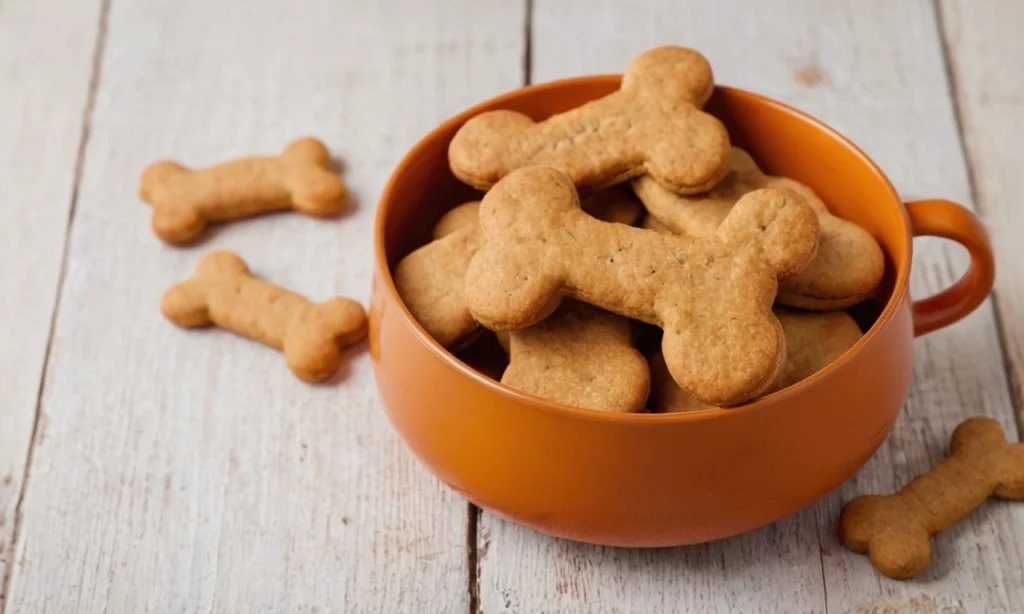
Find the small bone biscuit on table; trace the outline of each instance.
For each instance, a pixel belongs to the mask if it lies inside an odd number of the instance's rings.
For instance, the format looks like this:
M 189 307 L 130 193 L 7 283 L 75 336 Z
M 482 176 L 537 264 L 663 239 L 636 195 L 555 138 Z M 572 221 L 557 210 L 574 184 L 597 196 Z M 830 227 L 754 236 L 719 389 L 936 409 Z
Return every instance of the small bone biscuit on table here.
M 467 121 L 449 144 L 449 160 L 452 171 L 463 182 L 484 190 L 517 168 L 532 165 L 549 165 L 567 174 L 576 185 L 603 187 L 646 173 L 675 193 L 694 193 L 708 189 L 727 172 L 730 158 L 728 132 L 719 120 L 700 110 L 714 90 L 711 67 L 701 53 L 682 47 L 666 46 L 648 50 L 630 62 L 619 90 L 597 100 L 537 122 L 522 113 L 506 110 L 487 111 Z
M 467 268 L 464 290 L 470 311 L 477 321 L 493 330 L 518 330 L 538 323 L 555 310 L 563 296 L 569 296 L 613 312 L 659 326 L 664 330 L 663 351 L 672 376 L 682 388 L 706 404 L 733 405 L 752 398 L 767 387 L 781 367 L 785 356 L 784 332 L 772 312 L 778 277 L 795 272 L 812 258 L 817 245 L 817 217 L 795 192 L 771 189 L 752 192 L 743 198 L 712 237 L 698 240 L 600 221 L 582 212 L 574 185 L 566 175 L 549 167 L 529 167 L 512 172 L 483 197 L 479 226 L 484 241 Z
M 854 552 L 867 553 L 874 566 L 885 575 L 899 579 L 911 578 L 926 569 L 931 557 L 930 538 L 977 508 L 990 496 L 1011 500 L 1024 500 L 1024 444 L 1007 442 L 1002 428 L 996 420 L 978 417 L 967 420 L 957 427 L 952 437 L 949 456 L 940 464 L 911 482 L 898 493 L 888 496 L 866 495 L 858 497 L 844 506 L 839 523 L 840 537 L 845 546 Z
M 873 295 L 880 284 L 884 270 L 884 256 L 878 243 L 867 231 L 854 223 L 831 214 L 822 200 L 808 187 L 792 179 L 764 174 L 750 155 L 739 147 L 733 147 L 729 173 L 707 193 L 688 196 L 675 194 L 663 188 L 652 178 L 645 176 L 632 180 L 633 189 L 650 213 L 649 217 L 675 233 L 698 237 L 712 235 L 734 205 L 744 194 L 762 188 L 787 188 L 799 193 L 818 215 L 820 223 L 819 249 L 815 257 L 803 270 L 780 284 L 777 301 L 782 304 L 805 309 L 832 311 L 850 306 Z
M 190 170 L 174 162 L 164 161 L 153 163 L 144 170 L 140 181 L 139 194 L 144 201 L 153 205 L 152 228 L 156 235 L 168 243 L 183 244 L 195 239 L 205 228 L 208 222 L 227 221 L 279 210 L 292 208 L 313 216 L 329 216 L 340 212 L 344 204 L 347 191 L 340 177 L 330 169 L 330 154 L 321 142 L 312 138 L 302 138 L 291 143 L 280 156 L 237 159 L 204 169 Z
M 337 370 L 341 360 L 340 349 L 363 340 L 367 331 L 366 312 L 358 302 L 339 296 L 322 303 L 313 303 L 304 297 L 253 276 L 243 260 L 232 252 L 220 251 L 211 253 L 201 258 L 193 278 L 173 286 L 164 294 L 160 310 L 172 322 L 183 327 L 199 327 L 213 324 L 283 351 L 290 369 L 299 377 L 307 381 L 324 380 Z
M 577 301 L 568 300 L 563 302 L 557 311 L 540 323 L 526 329 L 509 333 L 503 344 L 509 353 L 510 362 L 501 379 L 502 383 L 518 390 L 570 406 L 614 412 L 636 412 L 643 409 L 650 390 L 650 373 L 644 356 L 634 347 L 630 320 Z

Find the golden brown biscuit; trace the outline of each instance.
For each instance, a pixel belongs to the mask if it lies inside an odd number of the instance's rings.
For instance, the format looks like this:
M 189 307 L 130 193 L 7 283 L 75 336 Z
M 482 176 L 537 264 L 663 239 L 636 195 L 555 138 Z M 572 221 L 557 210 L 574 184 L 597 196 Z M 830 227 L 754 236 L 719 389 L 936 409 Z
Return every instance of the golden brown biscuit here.
M 648 358 L 651 381 L 651 388 L 650 397 L 652 413 L 679 413 L 714 408 L 715 406 L 701 402 L 685 391 L 673 380 L 660 349 Z M 786 353 L 790 351 L 787 346 Z
M 650 388 L 650 376 L 646 360 L 634 347 L 630 322 L 625 318 L 580 302 L 567 300 L 549 317 L 534 326 L 510 333 L 504 340 L 511 360 L 501 380 L 503 384 L 533 395 L 571 406 L 613 412 L 636 412 L 644 407 Z
M 641 227 L 650 230 L 667 234 L 684 234 L 682 233 L 676 233 L 671 230 L 658 221 L 653 215 L 647 215 L 642 222 Z
M 634 412 L 642 410 L 649 388 L 649 371 L 643 358 L 634 347 L 629 319 L 574 301 L 566 301 L 554 315 L 539 324 L 520 331 L 493 333 L 507 355 L 513 345 L 518 348 L 514 367 L 509 367 L 502 382 L 516 389 L 564 404 L 600 410 Z M 583 210 L 604 221 L 633 225 L 640 216 L 643 208 L 620 188 L 611 188 L 581 198 Z M 440 220 L 434 230 L 436 239 L 478 221 L 479 201 L 474 201 L 454 208 Z
M 477 223 L 479 215 L 479 207 L 480 201 L 469 201 L 455 207 L 448 211 L 435 225 L 433 229 L 432 236 L 433 240 L 439 240 L 463 228 L 475 226 Z
M 476 226 L 480 201 L 471 201 L 455 207 L 441 218 L 433 230 L 435 240 L 407 255 L 394 269 L 394 278 L 397 290 L 414 318 L 443 346 L 449 349 L 458 349 L 470 341 L 477 325 L 466 305 L 462 290 L 466 267 L 480 245 Z M 608 221 L 634 224 L 642 212 L 642 206 L 622 188 L 597 192 L 584 198 L 584 207 L 587 212 Z
M 604 187 L 646 173 L 674 192 L 691 193 L 707 190 L 729 170 L 729 137 L 721 121 L 700 110 L 713 91 L 713 78 L 710 65 L 700 53 L 683 47 L 665 46 L 646 51 L 631 62 L 624 75 L 620 91 L 538 122 L 521 113 L 505 110 L 485 112 L 464 123 L 449 145 L 449 161 L 453 173 L 463 182 L 484 190 L 517 168 L 533 165 L 549 165 L 569 175 L 576 185 Z
M 207 254 L 199 262 L 194 277 L 171 287 L 162 297 L 161 312 L 172 322 L 183 327 L 201 327 L 213 324 L 284 352 L 288 365 L 295 375 L 306 381 L 324 380 L 337 370 L 341 360 L 340 349 L 355 344 L 365 337 L 367 330 L 367 316 L 362 306 L 349 298 L 338 297 L 316 305 L 302 296 L 252 276 L 245 262 L 233 252 L 220 251 Z
M 481 202 L 479 227 L 483 240 L 466 273 L 464 289 L 470 312 L 477 321 L 493 330 L 518 330 L 535 324 L 554 311 L 563 296 L 569 296 L 622 315 L 660 326 L 664 330 L 663 349 L 669 369 L 678 384 L 703 402 L 719 405 L 738 404 L 758 394 L 772 382 L 786 354 L 782 329 L 771 310 L 779 279 L 797 273 L 814 255 L 818 241 L 818 218 L 797 193 L 781 189 L 758 190 L 743 197 L 713 237 L 698 240 L 662 234 L 623 225 L 604 223 L 582 212 L 572 181 L 562 173 L 549 167 L 529 167 L 512 172 L 492 189 Z
M 786 343 L 786 359 L 782 369 L 763 394 L 769 394 L 793 385 L 813 375 L 834 361 L 856 343 L 863 336 L 854 319 L 844 312 L 814 313 L 803 313 L 776 308 L 775 313 L 784 331 Z M 695 399 L 680 388 L 668 375 L 664 360 L 659 354 L 650 359 L 652 378 L 652 400 L 655 411 L 669 413 L 693 411 L 713 407 Z
M 142 174 L 139 190 L 140 198 L 153 205 L 152 227 L 155 234 L 168 243 L 183 244 L 193 240 L 204 230 L 208 222 L 233 220 L 273 211 L 292 208 L 312 216 L 329 216 L 341 211 L 347 192 L 341 178 L 331 170 L 329 152 L 321 142 L 312 138 L 302 138 L 291 143 L 280 156 L 243 158 L 203 169 L 191 170 L 171 161 L 161 161 L 149 165 Z
M 899 492 L 891 496 L 862 495 L 845 505 L 839 521 L 840 537 L 845 546 L 855 552 L 868 554 L 873 565 L 890 578 L 907 579 L 917 575 L 927 567 L 931 554 L 930 538 L 979 507 L 990 496 L 1010 500 L 1024 500 L 1024 444 L 1007 442 L 1002 427 L 994 419 L 977 417 L 961 423 L 953 433 L 949 456 L 941 463 L 906 486 Z
M 414 319 L 441 345 L 450 350 L 459 349 L 471 340 L 471 336 L 479 326 L 467 307 L 463 291 L 463 280 L 470 261 L 480 245 L 480 237 L 476 225 L 464 227 L 419 248 L 404 257 L 393 270 L 393 277 L 397 291 Z
M 643 213 L 643 206 L 635 200 L 631 192 L 618 187 L 614 187 L 597 191 L 581 197 L 581 206 L 586 213 L 603 221 L 634 225 Z M 470 201 L 457 206 L 448 211 L 435 225 L 433 231 L 433 239 L 438 240 L 468 226 L 475 226 L 478 222 L 480 201 Z
M 791 386 L 811 376 L 836 360 L 860 340 L 863 334 L 856 322 L 850 315 L 844 312 L 812 313 L 792 311 L 777 307 L 774 311 L 785 332 L 788 351 L 785 366 L 764 394 L 769 394 Z
M 884 259 L 880 246 L 870 234 L 856 224 L 830 214 L 826 206 L 809 187 L 787 178 L 764 175 L 747 152 L 734 146 L 730 170 L 726 177 L 705 195 L 681 196 L 667 191 L 650 177 L 637 177 L 632 183 L 634 190 L 650 212 L 648 219 L 654 218 L 662 226 L 676 233 L 699 237 L 711 235 L 726 217 L 733 206 L 744 194 L 757 189 L 775 187 L 788 188 L 800 194 L 815 209 L 820 221 L 820 243 L 816 257 L 804 270 L 780 284 L 777 300 L 781 304 L 808 309 L 823 310 L 843 309 L 875 294 L 884 272 Z

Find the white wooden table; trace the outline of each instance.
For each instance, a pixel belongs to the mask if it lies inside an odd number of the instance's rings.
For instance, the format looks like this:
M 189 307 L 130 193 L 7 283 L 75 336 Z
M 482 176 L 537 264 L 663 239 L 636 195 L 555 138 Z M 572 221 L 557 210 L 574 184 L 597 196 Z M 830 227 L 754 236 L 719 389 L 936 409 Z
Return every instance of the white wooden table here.
M 1024 612 L 1024 504 L 992 502 L 935 539 L 935 560 L 926 573 L 910 583 L 887 580 L 837 542 L 834 525 L 842 503 L 860 492 L 891 492 L 942 457 L 952 428 L 967 415 L 990 415 L 1019 435 L 1024 357 L 1024 265 L 1015 233 L 1024 232 L 1024 4 L 1018 0 L 788 0 L 532 1 L 0 0 L 0 610 L 7 614 L 121 612 Z M 944 196 L 974 207 L 993 233 L 999 268 L 995 298 L 963 322 L 919 340 L 914 387 L 893 433 L 864 470 L 818 504 L 762 530 L 705 546 L 656 550 L 598 548 L 552 539 L 478 512 L 420 467 L 385 421 L 365 352 L 355 356 L 346 380 L 312 388 L 291 377 L 278 354 L 219 331 L 183 333 L 159 317 L 158 298 L 169 283 L 189 276 L 199 255 L 212 247 L 238 250 L 258 273 L 317 298 L 337 293 L 368 299 L 372 219 L 378 192 L 401 155 L 433 125 L 471 104 L 526 83 L 596 72 L 618 72 L 642 49 L 668 42 L 698 47 L 711 59 L 719 82 L 752 89 L 795 105 L 840 129 L 877 160 L 907 197 Z M 148 230 L 150 210 L 135 195 L 139 171 L 151 160 L 171 156 L 196 166 L 247 153 L 272 152 L 303 133 L 319 135 L 341 156 L 358 207 L 340 221 L 315 221 L 300 215 L 272 216 L 217 228 L 199 248 L 165 247 Z M 937 241 L 917 241 L 913 292 L 921 297 L 949 284 L 966 266 L 958 247 Z

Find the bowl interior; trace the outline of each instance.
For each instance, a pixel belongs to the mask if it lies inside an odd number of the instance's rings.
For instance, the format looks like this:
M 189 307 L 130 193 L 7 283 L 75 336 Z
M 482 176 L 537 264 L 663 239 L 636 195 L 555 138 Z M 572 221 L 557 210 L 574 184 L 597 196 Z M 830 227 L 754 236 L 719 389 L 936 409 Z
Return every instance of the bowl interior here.
M 866 331 L 890 301 L 895 289 L 904 287 L 910 263 L 909 221 L 894 189 L 881 171 L 855 146 L 825 125 L 778 102 L 745 91 L 719 86 L 705 109 L 727 125 L 733 144 L 747 149 L 766 173 L 790 177 L 808 185 L 822 197 L 833 213 L 861 225 L 879 241 L 887 257 L 887 271 L 879 297 L 850 311 Z M 378 231 L 383 231 L 383 244 L 389 270 L 405 255 L 429 241 L 434 224 L 447 210 L 462 202 L 482 197 L 482 193 L 459 182 L 448 169 L 447 146 L 460 126 L 469 118 L 481 112 L 498 108 L 518 111 L 538 120 L 570 109 L 618 89 L 621 80 L 618 76 L 597 76 L 558 81 L 517 90 L 474 107 L 442 124 L 413 148 L 396 171 L 380 203 Z

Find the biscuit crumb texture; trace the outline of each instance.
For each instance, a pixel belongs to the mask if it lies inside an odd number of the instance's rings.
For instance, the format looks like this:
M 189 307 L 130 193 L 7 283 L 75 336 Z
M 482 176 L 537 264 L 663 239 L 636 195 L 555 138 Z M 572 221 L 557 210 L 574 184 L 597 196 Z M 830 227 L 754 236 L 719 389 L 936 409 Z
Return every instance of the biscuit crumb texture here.
M 862 336 L 862 332 L 853 318 L 844 312 L 817 313 L 797 312 L 777 307 L 774 312 L 784 331 L 786 343 L 786 357 L 783 367 L 763 394 L 769 394 L 786 388 L 806 379 L 832 363 L 855 344 Z M 694 411 L 714 407 L 697 400 L 683 390 L 671 379 L 663 358 L 659 353 L 650 359 L 652 378 L 652 390 L 651 399 L 655 411 L 670 413 Z
M 515 389 L 570 406 L 614 412 L 636 412 L 644 407 L 650 390 L 650 376 L 646 359 L 634 348 L 630 321 L 623 317 L 576 301 L 566 300 L 552 315 L 537 325 L 509 334 L 510 363 L 500 382 Z
M 306 136 L 293 142 L 278 156 L 252 157 L 225 162 L 205 169 L 191 170 L 175 162 L 161 161 L 151 164 L 143 171 L 139 187 L 139 197 L 153 206 L 152 229 L 159 238 L 171 244 L 186 244 L 197 238 L 210 222 L 223 222 L 286 209 L 294 209 L 313 216 L 324 217 L 339 213 L 344 205 L 348 189 L 331 167 L 330 153 L 321 141 Z
M 253 276 L 245 262 L 233 252 L 217 251 L 206 255 L 200 260 L 193 278 L 173 286 L 164 293 L 161 303 L 161 310 L 165 317 L 176 325 L 189 328 L 215 325 L 284 352 L 289 368 L 301 379 L 312 382 L 321 381 L 331 376 L 340 365 L 342 348 L 358 343 L 367 335 L 367 318 L 365 310 L 358 302 L 340 296 L 321 303 L 313 303 L 302 296 Z
M 607 96 L 537 122 L 522 113 L 508 110 L 487 111 L 465 122 L 450 143 L 448 153 L 451 170 L 458 179 L 478 189 L 487 189 L 516 169 L 533 165 L 547 165 L 567 174 L 577 186 L 605 187 L 645 173 L 674 193 L 696 193 L 712 187 L 729 169 L 729 136 L 722 122 L 701 110 L 714 88 L 711 66 L 701 54 L 689 48 L 666 46 L 649 50 L 633 60 L 625 72 L 621 89 Z
M 839 519 L 839 536 L 844 545 L 855 552 L 868 554 L 871 562 L 882 573 L 897 580 L 915 577 L 928 566 L 931 556 L 930 538 L 970 513 L 992 496 L 1009 500 L 1024 500 L 1024 444 L 1007 442 L 1001 424 L 992 418 L 976 417 L 961 423 L 953 433 L 948 457 L 929 471 L 915 479 L 897 493 L 889 496 L 861 495 L 845 505 Z
M 675 194 L 663 188 L 650 177 L 639 177 L 632 182 L 633 188 L 653 218 L 663 227 L 678 234 L 700 237 L 712 235 L 726 218 L 736 202 L 746 194 L 762 188 L 785 188 L 798 194 L 815 210 L 820 222 L 819 247 L 813 260 L 804 268 L 780 283 L 778 301 L 784 305 L 815 310 L 839 310 L 853 305 L 873 295 L 877 290 L 884 272 L 884 256 L 876 240 L 860 226 L 831 214 L 822 200 L 808 187 L 792 179 L 765 175 L 746 151 L 734 147 L 729 171 L 722 181 L 705 194 L 689 196 Z
M 742 198 L 715 236 L 699 239 L 670 236 L 594 219 L 582 212 L 574 185 L 566 175 L 548 167 L 528 167 L 511 173 L 488 193 L 481 202 L 479 227 L 483 242 L 465 274 L 465 293 L 472 317 L 491 330 L 518 330 L 536 324 L 552 313 L 563 296 L 569 296 L 618 314 L 660 326 L 664 331 L 663 351 L 670 371 L 679 385 L 706 404 L 729 405 L 746 401 L 766 389 L 782 365 L 786 349 L 781 326 L 771 312 L 779 271 L 809 260 L 816 249 L 817 218 L 803 201 L 779 190 L 761 190 Z

